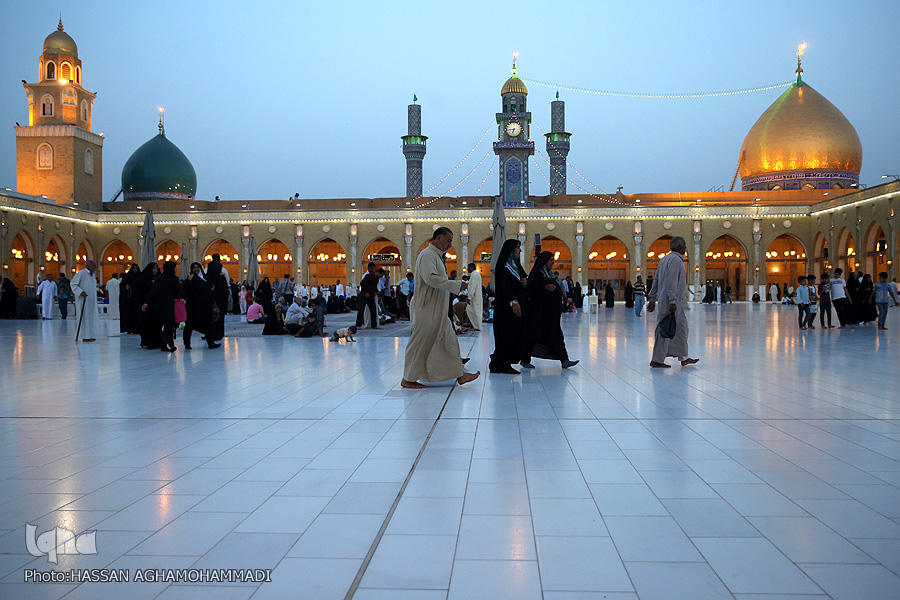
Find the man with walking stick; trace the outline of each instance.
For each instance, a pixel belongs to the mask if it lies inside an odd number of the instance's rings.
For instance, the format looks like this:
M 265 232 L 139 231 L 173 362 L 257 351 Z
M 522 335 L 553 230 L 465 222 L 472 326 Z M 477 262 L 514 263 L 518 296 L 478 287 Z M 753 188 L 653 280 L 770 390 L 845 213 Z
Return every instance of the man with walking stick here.
M 76 334 L 76 341 L 91 342 L 96 341 L 99 324 L 99 318 L 97 304 L 97 285 L 94 273 L 96 269 L 96 263 L 89 259 L 85 264 L 85 268 L 78 272 L 73 278 L 70 283 L 76 302 L 76 306 L 79 312 L 79 322 Z

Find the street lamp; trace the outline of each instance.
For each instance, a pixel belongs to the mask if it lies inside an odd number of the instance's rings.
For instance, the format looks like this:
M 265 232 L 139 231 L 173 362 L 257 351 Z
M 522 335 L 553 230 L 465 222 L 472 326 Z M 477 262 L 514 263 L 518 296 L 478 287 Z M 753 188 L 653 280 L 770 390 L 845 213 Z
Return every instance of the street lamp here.
M 900 175 L 889 174 L 885 174 L 880 177 L 883 178 L 883 179 L 891 177 L 896 181 L 896 180 L 900 180 Z

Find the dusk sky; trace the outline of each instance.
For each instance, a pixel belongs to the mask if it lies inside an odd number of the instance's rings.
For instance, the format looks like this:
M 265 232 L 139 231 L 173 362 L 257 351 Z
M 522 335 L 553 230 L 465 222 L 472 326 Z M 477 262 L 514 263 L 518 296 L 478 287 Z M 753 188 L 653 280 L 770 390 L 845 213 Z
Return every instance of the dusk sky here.
M 490 126 L 490 131 L 462 165 L 430 194 L 439 195 L 455 185 L 485 157 L 495 136 L 494 113 L 500 110 L 500 87 L 509 76 L 512 52 L 519 51 L 519 77 L 569 86 L 630 92 L 693 93 L 744 89 L 792 81 L 798 42 L 807 42 L 803 78 L 842 111 L 858 131 L 864 151 L 861 184 L 882 184 L 881 174 L 900 174 L 900 1 L 616 2 L 274 2 L 44 2 L 3 0 L 0 15 L 5 27 L 0 43 L 0 103 L 3 128 L 0 138 L 0 187 L 15 188 L 15 122 L 27 124 L 27 99 L 20 80 L 36 81 L 43 39 L 56 28 L 60 10 L 66 30 L 77 42 L 85 88 L 97 93 L 92 131 L 106 135 L 103 152 L 104 200 L 119 188 L 122 166 L 135 149 L 156 134 L 157 106 L 166 107 L 166 135 L 191 159 L 198 176 L 198 199 L 239 199 L 371 197 L 402 196 L 405 192 L 405 164 L 399 140 L 406 131 L 406 105 L 418 95 L 428 147 L 424 163 L 424 186 L 427 191 L 458 164 Z M 692 192 L 731 184 L 743 138 L 759 116 L 784 89 L 700 100 L 616 98 L 565 91 L 567 130 L 573 134 L 569 163 L 604 192 Z M 548 132 L 554 89 L 529 84 L 528 106 L 536 123 Z M 450 196 L 473 195 L 496 159 L 492 153 Z M 531 194 L 546 195 L 549 187 L 532 162 Z M 498 190 L 496 165 L 480 193 L 493 196 Z M 569 179 L 591 192 L 598 191 L 570 168 Z M 543 136 L 535 126 L 531 136 L 543 151 Z M 538 154 L 534 161 L 548 174 L 548 163 Z

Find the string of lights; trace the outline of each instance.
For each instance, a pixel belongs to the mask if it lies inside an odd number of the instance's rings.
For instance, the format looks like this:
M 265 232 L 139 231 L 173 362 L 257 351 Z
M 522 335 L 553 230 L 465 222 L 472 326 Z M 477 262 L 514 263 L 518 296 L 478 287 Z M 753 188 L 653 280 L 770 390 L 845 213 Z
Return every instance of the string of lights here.
M 474 195 L 477 196 L 479 195 L 483 186 L 486 182 L 488 178 L 491 174 L 496 163 L 492 163 L 485 176 L 476 190 Z
M 462 165 L 482 142 L 487 134 L 496 124 L 491 123 L 486 129 L 474 146 L 470 149 L 459 163 L 437 182 L 422 194 L 414 198 L 413 202 L 420 200 L 421 198 L 429 196 L 432 191 L 439 186 L 451 175 L 462 166 Z
M 566 163 L 567 167 L 571 167 L 582 179 L 597 190 L 602 196 L 611 196 L 608 194 L 604 193 L 602 189 L 597 186 L 591 181 L 588 179 L 567 159 Z M 546 137 L 546 134 L 537 122 L 532 121 L 542 135 Z M 560 152 L 559 151 L 550 139 L 546 139 L 555 152 Z M 609 201 L 615 201 L 614 198 Z
M 489 148 L 488 151 L 475 167 L 456 184 L 440 195 L 436 196 L 421 204 L 412 207 L 414 210 L 428 205 L 448 195 L 463 183 L 469 179 L 471 175 L 477 171 L 488 157 L 493 153 L 493 148 Z
M 719 97 L 754 93 L 788 87 L 794 83 L 793 81 L 746 89 L 710 92 L 673 94 L 669 93 L 655 93 L 623 92 L 568 86 L 525 78 L 521 79 L 526 83 L 559 90 L 603 96 L 651 99 L 678 99 L 701 98 Z
M 605 202 L 616 204 L 622 206 L 638 206 L 637 204 L 622 202 L 618 200 L 612 194 L 603 194 L 601 195 L 595 194 L 585 189 L 564 175 L 552 164 L 547 156 L 540 149 L 536 148 L 536 152 L 547 162 L 550 168 L 559 175 L 561 175 L 565 178 L 567 182 L 578 189 L 582 192 L 593 197 Z

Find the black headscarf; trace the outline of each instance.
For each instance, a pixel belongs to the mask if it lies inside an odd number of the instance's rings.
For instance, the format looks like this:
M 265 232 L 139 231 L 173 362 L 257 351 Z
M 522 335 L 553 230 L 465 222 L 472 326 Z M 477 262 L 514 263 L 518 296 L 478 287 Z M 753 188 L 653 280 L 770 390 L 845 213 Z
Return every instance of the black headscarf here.
M 512 256 L 516 248 L 520 246 L 520 241 L 516 239 L 507 239 L 502 246 L 496 263 L 495 264 L 495 275 L 501 271 L 507 269 L 507 264 Z M 515 262 L 519 272 L 519 277 L 526 277 L 527 275 L 519 260 L 515 260 Z
M 530 273 L 528 274 L 529 283 L 533 285 L 533 280 L 544 279 L 544 272 L 546 265 L 554 256 L 554 254 L 548 251 L 543 251 L 536 257 L 535 262 Z

